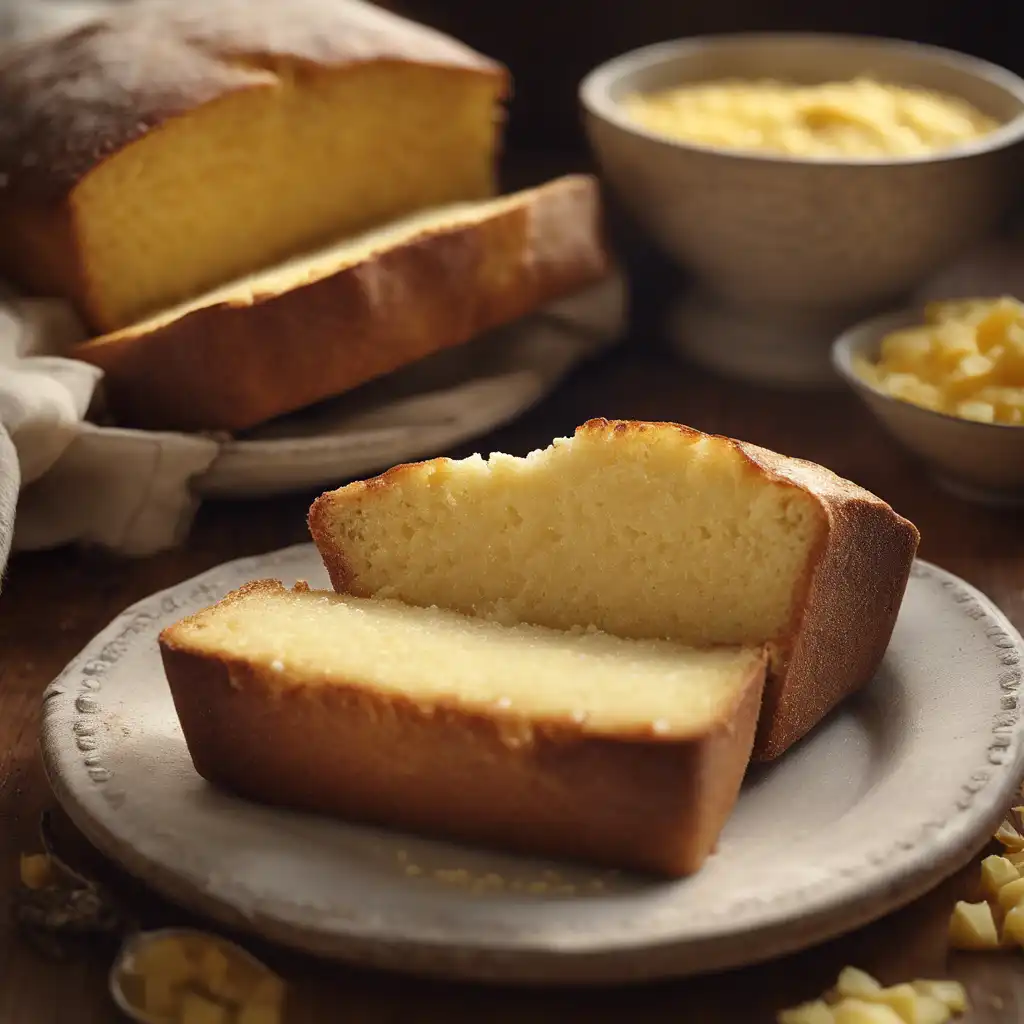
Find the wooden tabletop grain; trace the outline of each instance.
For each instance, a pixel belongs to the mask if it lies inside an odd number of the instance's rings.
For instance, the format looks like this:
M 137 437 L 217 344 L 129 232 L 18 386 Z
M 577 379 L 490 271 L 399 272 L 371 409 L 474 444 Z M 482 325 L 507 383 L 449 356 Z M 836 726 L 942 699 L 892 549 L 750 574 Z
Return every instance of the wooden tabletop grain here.
M 128 604 L 228 559 L 305 540 L 304 515 L 313 494 L 271 500 L 209 504 L 203 508 L 185 548 L 142 561 L 119 561 L 100 554 L 67 550 L 14 557 L 0 601 L 0 1024 L 97 1024 L 118 1019 L 104 987 L 112 951 L 96 943 L 74 960 L 56 965 L 36 955 L 15 932 L 9 912 L 20 850 L 35 848 L 38 814 L 53 804 L 35 748 L 42 689 L 96 632 Z M 780 1007 L 814 996 L 830 984 L 843 964 L 855 963 L 890 983 L 915 977 L 955 977 L 967 982 L 975 1009 L 966 1020 L 988 1024 L 1024 1021 L 1024 960 L 1019 953 L 947 955 L 944 930 L 953 901 L 970 890 L 977 862 L 929 896 L 868 928 L 804 954 L 721 976 L 613 991 L 522 991 L 431 983 L 346 969 L 277 950 L 257 948 L 292 983 L 288 1022 L 499 1024 L 526 1022 L 664 1022 L 670 1024 L 770 1023 Z M 963 577 L 992 597 L 1019 628 L 1024 626 L 1024 515 L 966 505 L 935 488 L 877 427 L 850 396 L 840 394 L 784 394 L 720 381 L 680 365 L 651 345 L 630 343 L 575 374 L 555 395 L 514 425 L 450 455 L 499 449 L 521 455 L 593 416 L 670 419 L 738 437 L 819 462 L 873 490 L 918 524 L 922 533 L 921 555 Z M 187 916 L 148 894 L 70 836 L 73 853 L 131 901 L 147 925 L 188 921 Z

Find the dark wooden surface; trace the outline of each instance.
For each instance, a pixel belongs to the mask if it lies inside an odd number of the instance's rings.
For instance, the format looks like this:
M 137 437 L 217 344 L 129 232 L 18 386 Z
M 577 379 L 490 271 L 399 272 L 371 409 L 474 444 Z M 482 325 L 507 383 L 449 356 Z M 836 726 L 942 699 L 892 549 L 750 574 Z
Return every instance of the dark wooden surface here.
M 122 561 L 68 550 L 14 557 L 0 606 L 0 1024 L 96 1024 L 117 1019 L 104 990 L 111 950 L 96 946 L 78 960 L 56 966 L 37 957 L 14 932 L 8 913 L 19 851 L 34 847 L 38 813 L 52 804 L 36 751 L 39 699 L 46 684 L 95 633 L 130 602 L 231 558 L 304 540 L 304 515 L 311 493 L 276 500 L 210 504 L 202 510 L 186 548 L 143 561 Z M 510 991 L 423 982 L 354 971 L 273 950 L 259 949 L 294 985 L 288 1023 L 345 1021 L 353 1024 L 555 1022 L 641 1021 L 694 1024 L 769 1023 L 778 1008 L 817 994 L 846 962 L 860 965 L 893 982 L 915 976 L 955 976 L 968 981 L 976 1008 L 969 1020 L 991 1024 L 1024 1020 L 1024 961 L 1019 954 L 946 956 L 944 928 L 953 901 L 966 891 L 977 868 L 968 870 L 916 904 L 864 930 L 805 954 L 725 976 L 599 993 Z M 772 393 L 720 381 L 678 364 L 653 345 L 633 341 L 577 374 L 554 396 L 510 428 L 451 454 L 500 449 L 521 455 L 593 415 L 674 419 L 819 461 L 873 489 L 921 526 L 922 556 L 954 571 L 993 597 L 1019 628 L 1024 626 L 1024 523 L 1020 514 L 988 510 L 960 503 L 935 489 L 848 396 Z M 150 925 L 186 920 L 183 914 L 151 897 L 82 847 L 86 863 L 123 892 Z

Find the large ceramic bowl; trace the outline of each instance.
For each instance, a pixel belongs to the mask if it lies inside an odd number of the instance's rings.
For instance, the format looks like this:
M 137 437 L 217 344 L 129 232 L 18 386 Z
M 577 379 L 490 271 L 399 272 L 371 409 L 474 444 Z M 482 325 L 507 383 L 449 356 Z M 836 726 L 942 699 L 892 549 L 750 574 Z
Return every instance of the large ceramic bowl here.
M 882 392 L 861 378 L 855 368 L 856 358 L 877 359 L 883 337 L 895 329 L 923 323 L 923 311 L 918 309 L 891 313 L 873 318 L 847 331 L 836 340 L 832 350 L 833 363 L 837 372 L 854 390 L 893 437 L 927 466 L 938 483 L 963 498 L 988 504 L 1024 506 L 1024 426 L 976 422 L 922 408 Z
M 689 326 L 695 336 L 682 342 L 699 361 L 748 377 L 799 382 L 835 381 L 829 365 L 829 345 L 839 331 L 871 314 L 900 304 L 901 297 L 992 227 L 1024 185 L 1024 80 L 999 66 L 943 49 L 893 40 L 810 34 L 742 34 L 668 42 L 625 54 L 597 68 L 584 79 L 580 91 L 588 135 L 605 178 L 624 205 L 659 246 L 698 280 L 701 294 L 680 313 L 680 332 Z M 628 94 L 724 77 L 773 78 L 805 83 L 848 79 L 867 74 L 880 81 L 921 86 L 961 97 L 1002 123 L 999 129 L 970 143 L 922 157 L 885 160 L 806 159 L 704 146 L 664 137 L 635 123 L 620 103 Z

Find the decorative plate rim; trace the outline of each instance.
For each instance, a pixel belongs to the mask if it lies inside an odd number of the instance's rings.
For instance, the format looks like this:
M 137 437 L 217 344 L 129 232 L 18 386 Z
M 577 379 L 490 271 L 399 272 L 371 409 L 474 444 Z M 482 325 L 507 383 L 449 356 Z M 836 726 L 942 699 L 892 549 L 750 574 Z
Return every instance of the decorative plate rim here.
M 142 634 L 156 630 L 163 619 L 200 601 L 216 601 L 227 589 L 218 578 L 287 569 L 294 563 L 309 565 L 314 546 L 301 544 L 268 553 L 231 560 L 134 603 L 98 633 L 45 691 L 40 746 L 47 777 L 57 798 L 76 825 L 98 848 L 169 899 L 218 921 L 311 953 L 411 973 L 503 982 L 608 984 L 684 975 L 746 964 L 793 952 L 857 928 L 919 897 L 962 866 L 985 845 L 1003 817 L 1024 772 L 1024 748 L 1018 696 L 1023 674 L 1024 640 L 995 604 L 977 589 L 946 570 L 918 559 L 911 574 L 941 587 L 964 615 L 983 628 L 997 664 L 999 695 L 986 757 L 962 784 L 944 816 L 884 836 L 839 876 L 820 877 L 778 895 L 724 905 L 700 932 L 672 938 L 671 931 L 593 936 L 579 931 L 538 940 L 520 931 L 451 937 L 444 922 L 432 926 L 368 916 L 361 909 L 346 920 L 312 926 L 281 919 L 282 903 L 254 905 L 225 890 L 224 879 L 206 887 L 183 875 L 170 877 L 166 866 L 127 845 L 88 811 L 89 800 L 74 792 L 62 776 L 69 766 L 67 737 L 56 732 L 68 724 L 67 702 L 73 701 L 72 726 L 86 772 L 99 789 L 109 778 L 88 721 L 99 709 L 102 676 Z M 687 967 L 685 950 L 700 945 L 700 967 Z M 795 919 L 801 922 L 799 939 L 788 933 Z M 757 952 L 772 938 L 772 953 Z

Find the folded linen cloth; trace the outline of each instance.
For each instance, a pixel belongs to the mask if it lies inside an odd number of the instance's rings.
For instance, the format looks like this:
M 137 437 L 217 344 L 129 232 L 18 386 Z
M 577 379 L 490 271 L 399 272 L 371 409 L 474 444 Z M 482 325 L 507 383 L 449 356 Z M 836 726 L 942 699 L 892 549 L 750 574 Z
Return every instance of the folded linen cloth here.
M 14 549 L 52 547 L 73 541 L 101 545 L 129 554 L 147 554 L 178 542 L 189 527 L 196 505 L 189 481 L 211 464 L 220 449 L 217 440 L 204 436 L 136 431 L 96 425 L 86 418 L 103 373 L 91 365 L 51 354 L 84 337 L 72 311 L 62 301 L 9 298 L 0 305 L 0 421 L 16 451 L 20 478 L 19 514 L 12 542 Z

